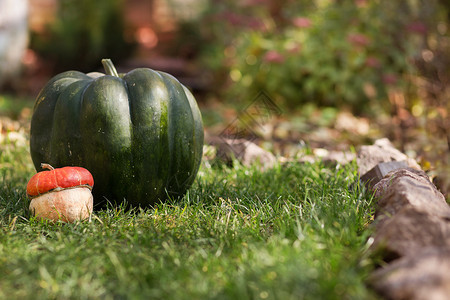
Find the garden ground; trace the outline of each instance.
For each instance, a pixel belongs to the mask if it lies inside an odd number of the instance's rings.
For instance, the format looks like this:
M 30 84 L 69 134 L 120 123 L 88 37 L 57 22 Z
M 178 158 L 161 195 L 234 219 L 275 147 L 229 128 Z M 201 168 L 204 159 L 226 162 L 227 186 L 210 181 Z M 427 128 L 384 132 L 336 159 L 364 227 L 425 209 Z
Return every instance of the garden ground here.
M 91 221 L 72 224 L 47 224 L 30 216 L 25 188 L 28 179 L 35 173 L 29 154 L 26 129 L 12 121 L 11 126 L 18 126 L 17 131 L 10 131 L 1 142 L 0 166 L 1 170 L 0 203 L 0 270 L 2 274 L 0 298 L 34 299 L 63 298 L 111 298 L 199 299 L 340 299 L 344 298 L 371 299 L 376 298 L 364 282 L 376 262 L 367 252 L 373 208 L 371 195 L 357 184 L 356 164 L 330 167 L 319 163 L 285 163 L 263 172 L 257 167 L 245 167 L 237 163 L 230 167 L 220 164 L 203 163 L 195 183 L 183 199 L 174 199 L 151 208 L 128 210 L 112 206 L 93 215 Z

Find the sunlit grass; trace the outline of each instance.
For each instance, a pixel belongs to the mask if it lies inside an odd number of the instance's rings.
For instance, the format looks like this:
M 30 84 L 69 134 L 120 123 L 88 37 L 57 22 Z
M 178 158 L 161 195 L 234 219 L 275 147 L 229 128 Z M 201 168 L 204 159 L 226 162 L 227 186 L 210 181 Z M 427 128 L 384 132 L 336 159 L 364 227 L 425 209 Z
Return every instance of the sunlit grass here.
M 369 223 L 372 215 L 371 199 L 356 183 L 355 165 L 328 168 L 320 163 L 310 164 L 284 164 L 264 172 L 236 164 L 232 167 L 202 165 L 197 181 L 184 198 L 159 204 L 153 208 L 126 210 L 122 207 L 112 207 L 95 213 L 91 222 L 68 224 L 47 224 L 29 216 L 25 191 L 26 180 L 34 173 L 26 146 L 11 147 L 9 154 L 0 156 L 0 272 L 0 298 L 7 299 L 123 298 L 144 299 L 372 299 L 372 295 L 363 282 L 373 266 L 365 254 Z M 22 165 L 15 172 L 14 164 Z

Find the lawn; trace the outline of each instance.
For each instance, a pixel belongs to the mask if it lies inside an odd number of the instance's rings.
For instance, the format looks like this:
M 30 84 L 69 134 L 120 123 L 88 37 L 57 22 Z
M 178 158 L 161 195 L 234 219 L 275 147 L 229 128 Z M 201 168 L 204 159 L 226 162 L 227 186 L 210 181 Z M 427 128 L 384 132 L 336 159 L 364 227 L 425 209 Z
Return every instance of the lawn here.
M 28 202 L 25 192 L 25 185 L 34 172 L 26 143 L 4 139 L 0 146 L 0 299 L 66 299 L 70 298 L 133 299 L 373 299 L 375 295 L 365 286 L 365 279 L 374 266 L 367 253 L 367 241 L 373 209 L 370 196 L 358 185 L 355 165 L 327 167 L 321 163 L 299 163 L 281 164 L 262 173 L 257 167 L 249 168 L 236 164 L 232 167 L 206 163 L 202 164 L 197 180 L 184 199 L 174 199 L 151 208 L 126 210 L 121 207 L 110 207 L 93 215 L 92 221 L 73 224 L 47 224 L 32 218 L 27 210 Z

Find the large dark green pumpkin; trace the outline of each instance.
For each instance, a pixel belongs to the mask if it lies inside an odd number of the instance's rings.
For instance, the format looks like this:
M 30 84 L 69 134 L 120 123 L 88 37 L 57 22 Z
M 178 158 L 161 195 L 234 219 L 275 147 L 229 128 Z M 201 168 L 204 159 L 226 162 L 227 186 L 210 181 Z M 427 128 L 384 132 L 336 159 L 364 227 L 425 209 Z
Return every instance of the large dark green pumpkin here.
M 201 161 L 204 135 L 200 111 L 193 96 L 186 87 L 169 74 L 145 68 L 136 69 L 124 75 L 118 75 L 110 60 L 103 60 L 107 75 L 96 73 L 85 74 L 75 71 L 64 72 L 52 78 L 37 96 L 31 123 L 31 139 L 30 144 L 32 160 L 38 171 L 43 161 L 57 168 L 70 165 L 85 167 L 93 174 L 95 185 L 93 191 L 96 203 L 112 202 L 119 203 L 125 201 L 134 206 L 147 206 L 171 196 L 182 196 L 194 181 Z

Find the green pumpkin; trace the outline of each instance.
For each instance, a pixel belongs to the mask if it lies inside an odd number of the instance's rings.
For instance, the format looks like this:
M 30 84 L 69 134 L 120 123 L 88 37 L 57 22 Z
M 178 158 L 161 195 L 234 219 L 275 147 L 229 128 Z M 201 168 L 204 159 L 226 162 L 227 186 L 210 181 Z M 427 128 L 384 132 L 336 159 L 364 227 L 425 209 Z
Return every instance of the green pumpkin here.
M 41 163 L 48 163 L 55 167 L 72 166 L 80 166 L 89 170 L 93 175 L 95 183 L 93 191 L 96 204 L 107 202 L 120 203 L 124 201 L 133 206 L 147 206 L 171 196 L 182 196 L 194 181 L 201 161 L 204 136 L 201 115 L 195 99 L 189 90 L 169 74 L 145 68 L 136 69 L 124 75 L 118 75 L 110 60 L 102 60 L 107 75 L 96 73 L 85 74 L 75 71 L 64 72 L 52 78 L 37 96 L 31 123 L 30 151 L 36 170 L 40 170 Z

